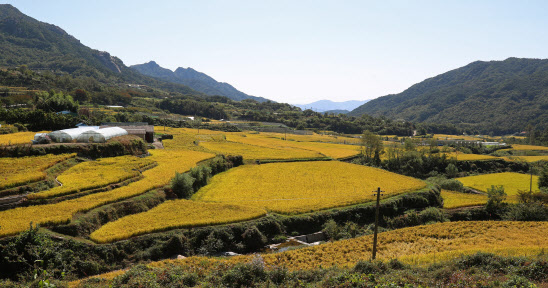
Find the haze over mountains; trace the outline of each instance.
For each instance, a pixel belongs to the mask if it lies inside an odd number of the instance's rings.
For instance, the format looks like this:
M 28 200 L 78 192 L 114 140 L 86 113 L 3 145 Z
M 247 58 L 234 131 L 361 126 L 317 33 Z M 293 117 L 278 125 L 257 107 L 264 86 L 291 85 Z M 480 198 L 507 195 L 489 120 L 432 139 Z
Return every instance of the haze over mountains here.
M 161 79 L 169 82 L 182 84 L 190 87 L 195 90 L 211 96 L 215 95 L 224 96 L 237 101 L 247 99 L 252 99 L 261 102 L 267 101 L 268 99 L 248 95 L 238 90 L 229 84 L 223 82 L 219 82 L 204 73 L 195 70 L 191 68 L 186 68 L 178 67 L 175 71 L 159 66 L 154 60 L 147 63 L 130 66 L 133 69 L 144 75 Z
M 310 109 L 317 112 L 336 111 L 339 113 L 347 113 L 351 111 L 370 100 L 365 100 L 361 101 L 357 100 L 352 100 L 340 102 L 336 102 L 329 100 L 320 100 L 311 103 L 305 104 L 292 104 L 295 106 L 300 108 L 304 110 L 306 109 Z
M 548 59 L 531 59 L 509 58 L 503 61 L 477 61 L 462 67 L 425 80 L 398 94 L 384 96 L 370 101 L 352 111 L 349 115 L 358 116 L 365 114 L 376 116 L 384 116 L 395 119 L 403 119 L 409 121 L 459 125 L 470 127 L 476 127 L 483 131 L 491 131 L 497 133 L 503 133 L 519 131 L 529 124 L 542 127 L 548 127 Z

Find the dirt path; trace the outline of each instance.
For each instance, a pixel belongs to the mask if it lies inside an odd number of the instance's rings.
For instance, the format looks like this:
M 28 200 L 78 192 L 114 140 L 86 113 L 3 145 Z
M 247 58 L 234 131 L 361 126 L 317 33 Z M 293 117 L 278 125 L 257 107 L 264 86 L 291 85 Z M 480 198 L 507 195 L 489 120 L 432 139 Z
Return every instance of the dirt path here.
M 164 149 L 164 147 L 162 142 L 157 140 L 156 138 L 155 141 L 151 144 L 157 149 Z

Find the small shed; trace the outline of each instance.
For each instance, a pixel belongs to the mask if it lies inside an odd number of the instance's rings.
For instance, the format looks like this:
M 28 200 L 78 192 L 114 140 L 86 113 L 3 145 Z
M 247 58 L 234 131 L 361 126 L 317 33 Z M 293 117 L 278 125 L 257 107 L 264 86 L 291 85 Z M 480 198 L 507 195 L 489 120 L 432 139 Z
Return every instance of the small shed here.
M 59 130 L 51 132 L 48 134 L 51 139 L 55 142 L 61 143 L 72 142 L 72 141 L 77 139 L 81 134 L 91 130 L 96 130 L 100 128 L 97 126 L 86 126 L 84 127 L 73 128 L 67 129 Z
M 121 128 L 117 127 L 110 127 L 106 128 L 94 130 L 90 130 L 83 133 L 77 138 L 78 142 L 91 143 L 103 143 L 112 138 L 125 135 L 129 135 L 127 131 Z

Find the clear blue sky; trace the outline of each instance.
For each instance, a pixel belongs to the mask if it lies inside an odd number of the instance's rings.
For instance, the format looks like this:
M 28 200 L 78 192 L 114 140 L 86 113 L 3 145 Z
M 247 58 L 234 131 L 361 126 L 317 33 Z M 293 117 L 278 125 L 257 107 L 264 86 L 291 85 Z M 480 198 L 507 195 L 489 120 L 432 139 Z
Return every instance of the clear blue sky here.
M 306 103 L 322 99 L 337 101 L 370 99 L 389 94 L 401 92 L 413 84 L 477 60 L 502 60 L 509 57 L 548 58 L 548 1 L 445 1 L 319 1 L 277 0 L 229 1 L 95 0 L 91 1 L 65 0 L 48 1 L 28 0 L 4 1 L 0 3 L 10 3 L 29 16 L 59 26 L 91 48 L 107 51 L 123 60 L 126 65 L 140 64 L 152 60 L 167 68 L 190 67 L 207 74 L 219 81 L 227 82 L 246 93 L 288 103 Z

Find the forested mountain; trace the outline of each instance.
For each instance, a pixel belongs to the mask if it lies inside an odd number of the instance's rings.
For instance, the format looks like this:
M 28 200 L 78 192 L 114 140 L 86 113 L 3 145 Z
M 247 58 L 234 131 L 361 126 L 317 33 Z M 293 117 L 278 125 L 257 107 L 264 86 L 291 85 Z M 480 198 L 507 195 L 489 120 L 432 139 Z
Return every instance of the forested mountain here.
M 357 100 L 352 100 L 341 102 L 336 102 L 329 100 L 320 100 L 311 103 L 305 104 L 294 104 L 294 106 L 298 107 L 304 110 L 309 109 L 313 110 L 317 112 L 324 112 L 332 110 L 346 110 L 351 111 L 363 104 L 368 102 L 370 100 L 365 100 L 361 101 Z
M 373 100 L 353 110 L 349 115 L 356 116 L 367 114 L 374 116 L 382 115 L 395 119 L 402 119 L 414 122 L 420 122 L 446 124 L 452 124 L 473 129 L 485 133 L 493 132 L 497 134 L 523 131 L 529 123 L 540 129 L 545 129 L 548 124 L 548 59 L 529 59 L 509 58 L 503 61 L 493 61 L 487 62 L 477 61 L 465 66 L 423 81 L 412 86 L 400 94 L 388 95 Z
M 153 61 L 149 61 L 151 62 L 130 66 L 134 69 L 144 75 L 150 76 L 174 83 L 182 84 L 190 87 L 195 90 L 211 96 L 217 95 L 224 96 L 237 101 L 247 99 L 252 99 L 261 102 L 267 101 L 267 99 L 248 95 L 238 90 L 229 84 L 228 83 L 220 82 L 205 74 L 197 71 L 191 68 L 184 68 L 180 67 L 173 71 L 162 67 Z
M 108 53 L 92 49 L 80 43 L 80 41 L 57 26 L 36 20 L 22 13 L 16 8 L 8 4 L 0 4 L 0 67 L 9 68 L 25 65 L 31 69 L 37 71 L 43 70 L 58 73 L 69 73 L 72 77 L 89 78 L 109 85 L 124 84 L 136 84 L 147 85 L 184 94 L 203 95 L 184 85 L 168 83 L 142 75 L 127 67 L 119 58 L 112 56 Z

